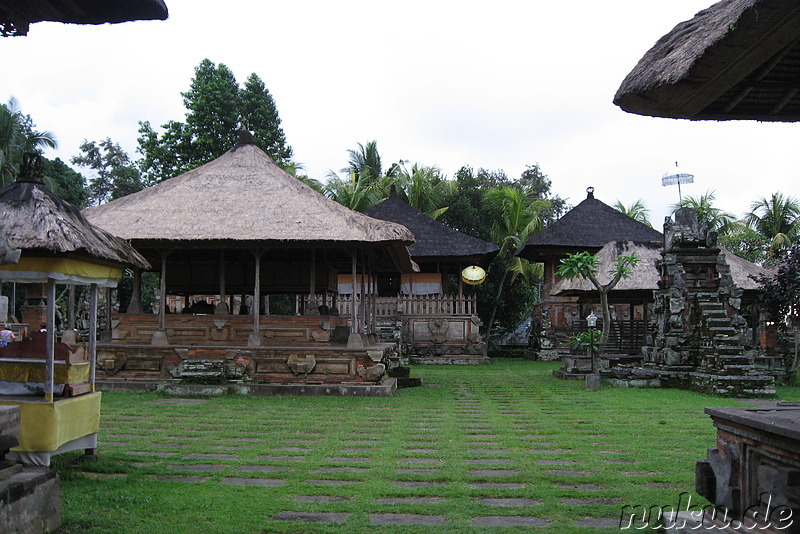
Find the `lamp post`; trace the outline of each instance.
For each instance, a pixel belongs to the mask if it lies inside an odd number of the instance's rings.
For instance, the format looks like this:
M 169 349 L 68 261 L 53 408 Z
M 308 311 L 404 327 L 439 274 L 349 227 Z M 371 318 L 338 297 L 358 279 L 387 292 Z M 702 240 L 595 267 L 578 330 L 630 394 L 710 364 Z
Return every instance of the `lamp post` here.
M 589 345 L 591 365 L 591 374 L 595 374 L 594 342 L 594 332 L 596 324 L 598 317 L 594 313 L 592 309 L 589 314 L 586 318 L 589 331 Z

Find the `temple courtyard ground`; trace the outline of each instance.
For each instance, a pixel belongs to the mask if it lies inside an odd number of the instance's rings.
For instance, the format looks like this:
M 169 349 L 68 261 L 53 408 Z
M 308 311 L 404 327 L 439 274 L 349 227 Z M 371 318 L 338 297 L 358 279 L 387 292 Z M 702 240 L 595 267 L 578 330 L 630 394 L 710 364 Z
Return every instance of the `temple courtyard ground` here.
M 675 507 L 690 496 L 693 504 L 707 504 L 694 493 L 694 462 L 705 458 L 707 449 L 715 446 L 716 432 L 702 408 L 709 406 L 742 406 L 743 402 L 676 390 L 612 389 L 605 381 L 600 391 L 585 391 L 582 382 L 556 380 L 551 374 L 557 363 L 504 360 L 487 365 L 454 367 L 416 366 L 412 374 L 423 378 L 424 387 L 400 390 L 393 398 L 290 397 L 224 397 L 204 399 L 177 399 L 149 393 L 104 393 L 98 460 L 83 461 L 75 454 L 59 457 L 55 465 L 62 479 L 64 533 L 215 533 L 330 532 L 502 532 L 528 530 L 539 532 L 618 532 L 623 505 Z M 779 399 L 800 400 L 800 387 L 779 388 Z

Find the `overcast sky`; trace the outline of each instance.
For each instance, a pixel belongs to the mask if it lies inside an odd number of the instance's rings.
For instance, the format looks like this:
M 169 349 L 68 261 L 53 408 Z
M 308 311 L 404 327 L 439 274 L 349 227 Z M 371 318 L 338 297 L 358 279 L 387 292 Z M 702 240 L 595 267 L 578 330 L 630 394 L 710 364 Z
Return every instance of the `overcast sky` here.
M 3 73 L 0 83 L 0 100 L 16 97 L 24 113 L 31 115 L 39 128 L 53 131 L 61 146 L 45 155 L 69 160 L 83 140 L 114 139 L 134 157 L 139 119 L 158 126 L 170 120 L 185 120 L 181 92 L 188 89 L 195 68 L 203 58 L 229 66 L 241 84 L 252 71 L 260 76 L 274 97 L 288 142 L 309 176 L 319 179 L 347 165 L 347 150 L 376 139 L 385 164 L 401 159 L 437 166 L 450 178 L 463 165 L 504 171 L 518 177 L 527 164 L 538 163 L 552 181 L 552 190 L 576 205 L 593 185 L 596 197 L 610 205 L 619 199 L 627 205 L 641 198 L 651 211 L 650 219 L 658 230 L 678 197 L 677 187 L 661 187 L 661 176 L 678 162 L 680 171 L 695 174 L 695 183 L 681 187 L 685 196 L 716 190 L 717 205 L 740 217 L 757 198 L 778 191 L 794 195 L 800 152 L 795 147 L 800 125 L 747 122 L 692 122 L 630 115 L 613 105 L 612 98 L 624 78 L 656 40 L 675 26 L 711 4 L 711 0 L 511 1 L 347 1 L 167 0 L 169 20 L 92 27 L 45 23 L 32 24 L 28 37 L 0 38 Z

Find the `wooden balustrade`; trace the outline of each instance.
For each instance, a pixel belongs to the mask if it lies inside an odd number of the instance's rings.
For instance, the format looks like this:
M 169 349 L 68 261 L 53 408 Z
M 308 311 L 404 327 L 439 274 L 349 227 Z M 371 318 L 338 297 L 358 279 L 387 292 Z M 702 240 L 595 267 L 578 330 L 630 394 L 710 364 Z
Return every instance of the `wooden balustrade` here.
M 401 313 L 405 315 L 475 315 L 477 311 L 477 303 L 475 295 L 464 296 L 460 298 L 456 296 L 446 295 L 401 295 L 394 297 L 375 297 L 376 316 L 380 317 L 387 317 Z M 336 306 L 341 316 L 350 316 L 352 312 L 352 295 L 338 295 L 336 299 Z M 307 295 L 304 297 L 307 308 L 315 306 L 324 301 L 322 295 L 311 296 Z M 363 304 L 368 304 L 367 298 Z

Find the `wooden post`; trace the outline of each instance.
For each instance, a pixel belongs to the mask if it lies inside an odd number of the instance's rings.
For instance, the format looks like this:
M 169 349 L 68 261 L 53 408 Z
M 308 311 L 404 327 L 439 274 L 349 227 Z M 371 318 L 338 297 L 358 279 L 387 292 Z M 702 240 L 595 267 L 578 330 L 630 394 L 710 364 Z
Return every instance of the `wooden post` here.
M 219 258 L 219 303 L 215 306 L 214 315 L 224 315 L 229 313 L 226 300 L 225 271 L 225 260 L 224 249 L 221 248 Z
M 46 340 L 45 384 L 44 385 L 44 398 L 45 402 L 54 402 L 54 363 L 55 341 L 55 318 L 56 284 L 54 279 L 48 277 L 47 285 Z
M 351 306 L 351 313 L 353 328 L 352 333 L 356 334 L 361 333 L 358 324 L 358 317 L 356 305 L 356 284 L 357 262 L 356 251 L 353 251 L 352 256 L 351 275 L 352 273 Z
M 89 325 L 88 353 L 90 361 L 90 380 L 91 390 L 95 392 L 96 366 L 97 318 L 98 300 L 98 288 L 97 284 L 91 284 L 90 289 Z
M 261 346 L 260 325 L 261 284 L 260 280 L 261 258 L 264 252 L 262 249 L 256 249 L 251 251 L 255 258 L 254 294 L 252 310 L 253 318 L 253 332 L 249 335 L 248 342 L 248 346 L 253 347 Z
M 168 345 L 168 339 L 166 334 L 165 321 L 166 299 L 166 293 L 167 289 L 166 282 L 167 258 L 169 254 L 169 251 L 161 251 L 160 289 L 159 290 L 159 326 L 158 331 L 154 332 L 151 344 L 161 346 Z
M 126 313 L 133 315 L 141 315 L 143 311 L 141 300 L 141 270 L 136 267 L 133 271 L 133 279 L 131 299 L 127 308 Z
M 311 302 L 315 298 L 316 280 L 316 250 L 312 248 L 311 255 L 311 260 L 310 283 L 310 289 L 309 293 L 310 297 L 309 302 Z
M 75 313 L 75 309 L 76 289 L 74 284 L 70 284 L 68 287 L 68 327 L 63 330 L 69 330 L 71 331 L 75 329 L 76 321 Z
M 15 303 L 16 299 L 16 282 L 11 282 L 11 289 L 9 309 L 9 315 L 10 315 L 9 319 L 12 317 L 16 317 L 16 307 Z

